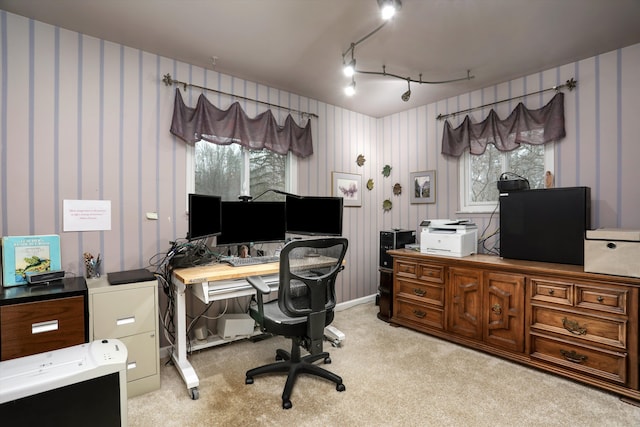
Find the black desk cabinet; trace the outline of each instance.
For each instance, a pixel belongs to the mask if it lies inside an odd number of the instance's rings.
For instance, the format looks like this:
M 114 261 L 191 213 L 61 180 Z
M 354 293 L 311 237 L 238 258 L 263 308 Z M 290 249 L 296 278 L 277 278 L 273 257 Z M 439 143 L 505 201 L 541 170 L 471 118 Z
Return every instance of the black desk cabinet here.
M 88 342 L 88 302 L 86 280 L 82 277 L 68 278 L 42 285 L 7 287 L 0 290 L 0 360 L 7 360 L 80 344 Z

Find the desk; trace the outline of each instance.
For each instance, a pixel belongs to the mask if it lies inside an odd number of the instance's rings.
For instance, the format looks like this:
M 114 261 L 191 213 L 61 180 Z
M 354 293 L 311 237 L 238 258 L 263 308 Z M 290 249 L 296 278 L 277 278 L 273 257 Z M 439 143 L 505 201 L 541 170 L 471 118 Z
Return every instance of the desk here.
M 174 324 L 175 328 L 175 341 L 171 357 L 179 373 L 183 379 L 191 396 L 195 401 L 199 396 L 198 388 L 199 382 L 197 374 L 187 358 L 188 339 L 187 334 L 186 306 L 185 291 L 189 285 L 196 296 L 206 304 L 210 302 L 245 296 L 255 295 L 255 290 L 245 279 L 251 276 L 262 276 L 264 281 L 274 292 L 278 290 L 279 262 L 271 263 L 235 267 L 225 264 L 216 264 L 177 269 L 173 271 L 172 282 L 175 292 Z M 294 268 L 306 269 L 332 265 L 336 262 L 335 258 L 323 256 L 305 258 L 291 261 Z M 231 341 L 209 337 L 206 343 L 199 344 L 192 346 L 192 350 L 197 350 L 230 342 Z

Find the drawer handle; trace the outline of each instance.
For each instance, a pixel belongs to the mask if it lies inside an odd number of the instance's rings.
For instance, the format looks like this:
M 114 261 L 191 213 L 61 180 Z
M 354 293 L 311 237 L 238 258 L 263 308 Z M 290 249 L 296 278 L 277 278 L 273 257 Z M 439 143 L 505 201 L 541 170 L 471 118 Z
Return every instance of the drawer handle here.
M 414 316 L 415 316 L 422 319 L 423 318 L 425 317 L 427 313 L 423 311 L 415 309 L 413 311 Z
M 604 301 L 604 297 L 602 296 L 598 296 L 597 299 L 598 302 L 602 302 Z
M 587 331 L 587 327 L 581 327 L 577 321 L 569 320 L 565 317 L 562 321 L 563 327 L 568 331 L 573 334 L 578 335 L 586 335 Z
M 135 323 L 135 316 L 131 316 L 129 317 L 118 319 L 116 321 L 116 325 L 119 326 L 123 326 L 123 325 Z
M 426 291 L 418 288 L 414 288 L 413 291 L 415 295 L 422 297 L 426 295 Z
M 36 334 L 58 330 L 59 326 L 59 321 L 57 320 L 52 320 L 50 321 L 40 322 L 32 324 L 32 334 Z
M 502 313 L 502 308 L 500 304 L 494 304 L 491 309 L 491 311 L 497 315 L 503 314 Z
M 555 293 L 554 289 L 549 289 L 548 292 L 549 295 L 554 295 L 554 291 Z
M 576 363 L 581 363 L 585 362 L 588 358 L 586 355 L 582 355 L 578 353 L 576 353 L 573 349 L 572 351 L 560 350 L 560 352 L 565 359 L 571 362 Z
M 128 362 L 127 366 L 127 370 L 131 370 L 136 368 L 137 366 L 136 362 L 134 361 L 130 362 Z

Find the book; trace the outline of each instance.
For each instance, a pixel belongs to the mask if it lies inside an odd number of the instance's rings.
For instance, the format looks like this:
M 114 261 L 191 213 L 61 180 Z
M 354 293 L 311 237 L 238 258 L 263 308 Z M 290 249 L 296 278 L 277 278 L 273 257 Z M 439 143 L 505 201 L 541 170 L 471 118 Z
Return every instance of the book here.
M 27 275 L 31 273 L 39 273 L 61 269 L 60 246 L 60 239 L 59 235 L 34 235 L 32 236 L 6 236 L 2 238 L 2 268 L 3 286 L 6 287 L 23 285 L 27 284 Z

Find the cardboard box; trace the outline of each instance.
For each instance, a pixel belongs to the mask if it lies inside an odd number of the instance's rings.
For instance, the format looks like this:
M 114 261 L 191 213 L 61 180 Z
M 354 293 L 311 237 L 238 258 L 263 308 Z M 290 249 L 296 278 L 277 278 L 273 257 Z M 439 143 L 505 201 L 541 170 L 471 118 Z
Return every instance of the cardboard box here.
M 640 230 L 621 229 L 611 228 L 603 228 L 595 230 L 586 230 L 584 271 L 589 272 L 634 277 L 640 278 Z

